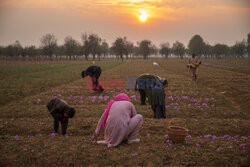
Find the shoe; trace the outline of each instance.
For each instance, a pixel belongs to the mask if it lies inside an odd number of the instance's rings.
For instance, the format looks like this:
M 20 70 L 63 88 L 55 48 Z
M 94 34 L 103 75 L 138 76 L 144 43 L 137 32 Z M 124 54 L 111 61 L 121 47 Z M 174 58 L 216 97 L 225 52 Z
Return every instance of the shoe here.
M 140 141 L 140 139 L 131 139 L 133 140 L 128 140 L 127 143 L 130 144 L 135 143 L 139 143 Z

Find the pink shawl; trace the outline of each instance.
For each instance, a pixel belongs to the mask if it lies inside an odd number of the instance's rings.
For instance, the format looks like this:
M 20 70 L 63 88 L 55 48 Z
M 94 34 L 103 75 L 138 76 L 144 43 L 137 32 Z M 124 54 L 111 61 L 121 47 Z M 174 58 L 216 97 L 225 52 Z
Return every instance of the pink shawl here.
M 105 129 L 107 119 L 109 111 L 113 103 L 117 101 L 128 101 L 130 100 L 128 96 L 126 94 L 122 93 L 120 94 L 118 94 L 115 98 L 114 100 L 110 100 L 105 111 L 104 115 L 103 124 L 102 122 L 102 127 Z

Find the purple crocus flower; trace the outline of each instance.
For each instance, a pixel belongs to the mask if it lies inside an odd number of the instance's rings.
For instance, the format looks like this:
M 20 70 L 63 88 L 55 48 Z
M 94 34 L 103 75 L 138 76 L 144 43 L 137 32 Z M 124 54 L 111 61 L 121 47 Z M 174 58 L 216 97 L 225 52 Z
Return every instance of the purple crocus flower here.
M 17 135 L 16 134 L 15 139 L 18 140 L 19 136 Z
M 163 136 L 166 138 L 168 138 L 169 137 L 167 133 L 166 135 Z
M 110 96 L 104 96 L 104 100 L 106 101 L 109 97 Z
M 72 133 L 70 133 L 70 136 L 72 136 Z
M 191 135 L 187 135 L 189 136 L 186 136 L 186 138 L 191 138 Z
M 132 155 L 134 156 L 132 157 L 136 158 L 138 155 L 138 153 L 136 153 Z
M 51 137 L 54 137 L 55 135 L 55 133 L 53 133 L 52 132 Z
M 37 102 L 41 102 L 41 99 L 37 99 Z
M 185 146 L 183 145 L 180 147 L 183 149 L 185 149 Z
M 186 100 L 188 99 L 188 96 L 182 96 L 183 99 Z
M 227 147 L 231 149 L 233 147 L 231 146 Z
M 169 146 L 172 147 L 172 144 L 170 142 Z
M 129 98 L 136 100 L 136 95 L 133 95 Z
M 218 136 L 213 135 L 212 138 L 215 140 L 219 139 L 216 137 Z
M 201 145 L 197 144 L 195 145 L 198 147 Z
M 216 151 L 219 152 L 221 151 L 218 147 Z
M 245 144 L 240 144 L 240 147 L 245 147 L 247 145 Z
M 213 136 L 209 134 L 208 135 L 204 135 L 205 138 L 207 139 Z
M 147 135 L 148 136 L 150 136 L 149 132 Z
M 224 138 L 231 138 L 231 136 L 227 134 L 222 137 Z

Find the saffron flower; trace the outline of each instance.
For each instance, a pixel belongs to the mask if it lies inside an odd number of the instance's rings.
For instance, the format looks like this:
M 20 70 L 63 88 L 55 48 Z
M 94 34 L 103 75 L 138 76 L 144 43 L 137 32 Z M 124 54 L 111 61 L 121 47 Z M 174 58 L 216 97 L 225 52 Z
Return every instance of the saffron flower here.
M 19 137 L 18 136 L 17 134 L 15 137 L 15 138 L 17 141 Z
M 167 133 L 166 135 L 163 136 L 166 138 L 168 138 L 169 137 Z
M 129 98 L 136 100 L 136 95 L 133 95 Z
M 240 147 L 245 147 L 247 145 L 245 144 L 240 144 Z
M 134 158 L 138 156 L 138 153 L 136 153 L 134 154 L 133 155 Z
M 221 151 L 218 147 L 216 151 L 219 152 Z
M 212 136 L 214 140 L 219 139 L 214 135 Z
M 55 135 L 55 133 L 53 133 L 52 132 L 51 137 L 54 137 Z
M 106 101 L 109 97 L 110 96 L 104 96 L 104 100 Z

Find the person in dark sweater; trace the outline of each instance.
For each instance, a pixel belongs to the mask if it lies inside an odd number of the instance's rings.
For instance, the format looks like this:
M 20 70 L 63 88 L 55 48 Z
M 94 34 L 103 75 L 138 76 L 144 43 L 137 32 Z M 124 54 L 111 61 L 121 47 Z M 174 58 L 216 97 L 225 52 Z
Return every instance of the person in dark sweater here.
M 166 118 L 165 103 L 165 94 L 164 89 L 156 86 L 152 90 L 151 103 L 151 107 L 154 112 L 154 118 L 158 119 L 162 118 Z
M 68 119 L 73 117 L 75 113 L 75 109 L 71 107 L 63 100 L 59 98 L 55 98 L 48 102 L 47 107 L 51 115 L 53 116 L 54 120 L 54 131 L 57 135 L 58 131 L 59 125 L 59 122 L 61 122 L 61 127 L 62 135 L 65 135 L 66 133 L 67 128 L 68 124 Z
M 98 66 L 93 66 L 95 65 L 88 67 L 86 70 L 82 71 L 82 78 L 85 78 L 86 76 L 90 76 L 92 80 L 93 85 L 93 89 L 91 90 L 98 91 L 102 92 L 104 90 L 102 86 L 100 84 L 99 86 L 98 80 L 100 76 L 102 71 L 100 67 Z
M 135 87 L 135 91 L 139 91 L 141 100 L 141 105 L 146 105 L 146 98 L 148 98 L 149 105 L 150 103 L 151 105 L 152 88 L 156 85 L 160 86 L 163 89 L 168 86 L 168 81 L 165 79 L 155 75 L 151 74 L 141 74 L 136 80 Z

